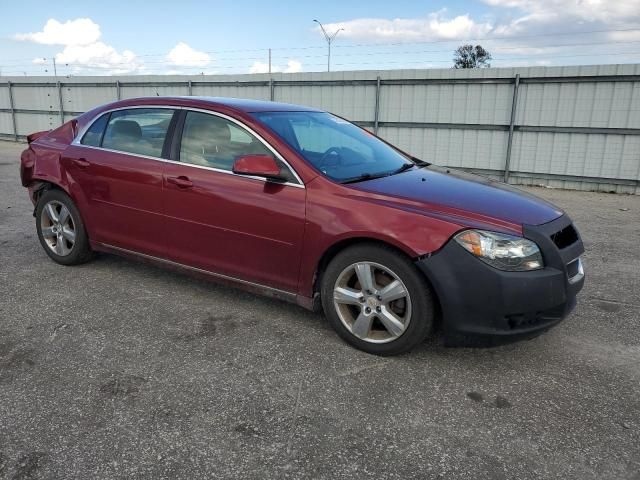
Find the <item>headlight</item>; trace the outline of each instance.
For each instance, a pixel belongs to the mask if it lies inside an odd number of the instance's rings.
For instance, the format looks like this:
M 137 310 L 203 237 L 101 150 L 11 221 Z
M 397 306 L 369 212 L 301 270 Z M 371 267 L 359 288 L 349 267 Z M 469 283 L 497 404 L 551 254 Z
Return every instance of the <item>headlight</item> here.
M 454 238 L 461 246 L 484 262 L 500 270 L 513 271 L 527 271 L 541 269 L 544 265 L 541 253 L 537 244 L 530 240 L 523 238 L 489 231 L 477 230 L 466 230 L 457 234 Z

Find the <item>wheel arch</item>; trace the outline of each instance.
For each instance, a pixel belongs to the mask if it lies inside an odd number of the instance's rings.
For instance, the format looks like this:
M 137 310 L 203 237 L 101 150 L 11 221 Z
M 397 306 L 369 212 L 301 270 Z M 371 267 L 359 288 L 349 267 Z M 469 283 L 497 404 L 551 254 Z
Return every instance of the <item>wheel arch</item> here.
M 39 240 L 47 255 L 58 264 L 67 265 L 76 265 L 90 260 L 92 256 L 92 251 L 84 220 L 75 202 L 65 189 L 54 183 L 46 183 L 38 186 L 38 192 L 34 194 L 38 200 L 35 207 L 34 214 L 36 218 L 36 228 Z M 45 215 L 45 206 L 53 202 L 60 204 L 58 213 L 61 217 L 56 218 L 50 211 Z M 53 227 L 57 227 L 44 236 L 43 231 L 44 227 Z M 52 244 L 48 237 L 57 236 L 57 240 Z M 62 212 L 65 208 L 67 213 L 63 222 L 62 218 Z M 65 228 L 69 228 L 71 232 L 71 239 L 67 234 Z M 44 216 L 48 216 L 48 224 L 43 223 Z
M 86 200 L 82 191 L 78 188 L 72 188 L 74 185 L 66 185 L 61 182 L 52 181 L 51 179 L 34 179 L 31 189 L 32 200 L 34 205 L 33 216 L 35 217 L 40 197 L 47 191 L 52 190 L 59 190 L 69 197 L 76 207 L 86 229 L 89 238 L 93 238 L 93 225 L 88 217 L 85 213 Z
M 417 257 L 412 256 L 405 250 L 392 243 L 376 238 L 361 236 L 342 239 L 336 242 L 326 249 L 318 262 L 314 273 L 313 282 L 313 310 L 318 311 L 322 310 L 321 291 L 321 286 L 324 273 L 331 260 L 342 251 L 356 245 L 375 245 L 387 248 L 408 259 L 413 263 Z M 440 328 L 442 320 L 442 310 L 439 297 L 431 281 L 417 266 L 416 270 L 420 276 L 430 288 L 432 297 L 435 301 L 436 316 L 435 319 L 435 328 Z
M 405 250 L 392 243 L 377 238 L 362 236 L 356 236 L 342 239 L 329 246 L 324 252 L 317 263 L 314 273 L 313 280 L 313 288 L 314 304 L 320 303 L 320 294 L 322 279 L 325 271 L 332 259 L 342 251 L 356 245 L 375 245 L 390 249 L 413 262 L 418 257 L 413 257 Z M 432 283 L 420 269 L 416 268 L 420 275 L 431 288 L 433 296 L 437 301 L 439 311 L 439 301 Z
M 43 180 L 35 179 L 32 184 L 32 199 L 36 205 L 43 193 L 48 190 L 55 189 L 60 190 L 69 195 L 69 192 L 61 185 L 50 180 Z

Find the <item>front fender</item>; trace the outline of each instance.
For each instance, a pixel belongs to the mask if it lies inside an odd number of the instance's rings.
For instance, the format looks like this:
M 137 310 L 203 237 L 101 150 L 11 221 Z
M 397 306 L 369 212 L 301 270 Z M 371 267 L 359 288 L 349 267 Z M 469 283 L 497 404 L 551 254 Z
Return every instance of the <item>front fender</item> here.
M 323 257 L 337 245 L 350 243 L 349 240 L 372 240 L 386 243 L 400 250 L 410 257 L 415 258 L 436 251 L 444 245 L 452 235 L 461 229 L 462 225 L 442 219 L 383 204 L 370 202 L 366 197 L 347 196 L 337 195 L 321 186 L 315 187 L 316 181 L 307 185 L 307 219 L 304 236 L 299 281 L 299 294 L 308 297 L 313 296 L 314 280 Z

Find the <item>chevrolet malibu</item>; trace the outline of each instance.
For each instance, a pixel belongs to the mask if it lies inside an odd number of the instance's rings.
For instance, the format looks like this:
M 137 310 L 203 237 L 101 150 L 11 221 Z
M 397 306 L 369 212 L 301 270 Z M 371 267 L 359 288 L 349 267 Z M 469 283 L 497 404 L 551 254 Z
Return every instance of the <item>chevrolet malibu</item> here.
M 448 345 L 531 338 L 557 324 L 572 310 L 585 279 L 581 260 L 583 244 L 569 217 L 561 210 L 543 200 L 502 183 L 420 161 L 343 118 L 316 109 L 280 103 L 224 98 L 187 97 L 128 99 L 96 108 L 52 131 L 33 133 L 21 158 L 21 179 L 35 207 L 36 229 L 42 248 L 52 260 L 66 266 L 86 262 L 98 251 L 129 256 L 196 273 L 250 290 L 290 301 L 324 313 L 337 333 L 353 346 L 373 354 L 388 355 L 406 352 L 440 328 Z

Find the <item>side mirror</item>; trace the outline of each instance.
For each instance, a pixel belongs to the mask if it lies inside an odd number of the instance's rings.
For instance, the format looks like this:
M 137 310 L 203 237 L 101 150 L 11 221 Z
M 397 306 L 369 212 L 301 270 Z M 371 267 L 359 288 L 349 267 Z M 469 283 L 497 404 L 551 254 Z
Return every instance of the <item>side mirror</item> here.
M 278 181 L 284 181 L 284 178 L 281 174 L 281 170 L 274 158 L 268 155 L 257 155 L 251 154 L 242 156 L 235 160 L 232 171 L 237 174 L 257 176 Z

